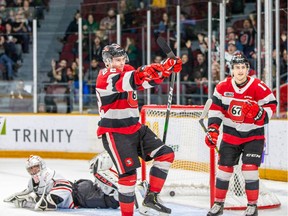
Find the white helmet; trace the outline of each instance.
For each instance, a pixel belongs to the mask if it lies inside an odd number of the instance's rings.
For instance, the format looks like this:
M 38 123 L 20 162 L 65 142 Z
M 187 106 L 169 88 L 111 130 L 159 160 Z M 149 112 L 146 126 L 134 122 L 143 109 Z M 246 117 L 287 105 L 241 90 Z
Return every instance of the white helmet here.
M 28 172 L 31 176 L 40 175 L 41 175 L 42 171 L 46 169 L 46 164 L 44 160 L 39 156 L 35 155 L 30 155 L 30 156 L 27 160 L 26 164 L 26 168 Z
M 108 170 L 113 167 L 113 162 L 110 156 L 107 151 L 105 151 L 99 154 L 90 161 L 90 172 L 93 173 L 97 173 L 99 171 L 103 171 Z

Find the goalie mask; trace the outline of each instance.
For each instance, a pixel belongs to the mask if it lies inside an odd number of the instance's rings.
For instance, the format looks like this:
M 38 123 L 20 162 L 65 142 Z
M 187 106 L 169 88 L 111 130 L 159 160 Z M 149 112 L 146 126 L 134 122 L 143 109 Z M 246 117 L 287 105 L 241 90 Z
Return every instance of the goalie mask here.
M 112 58 L 114 57 L 118 57 L 125 56 L 126 60 L 126 63 L 130 62 L 129 61 L 128 55 L 127 55 L 125 50 L 119 45 L 115 43 L 114 43 L 110 45 L 107 45 L 103 48 L 102 53 L 102 57 L 104 64 L 105 62 L 106 67 L 110 65 L 112 62 Z
M 27 172 L 31 175 L 35 182 L 36 183 L 38 183 L 41 175 L 42 171 L 46 169 L 46 164 L 44 160 L 39 156 L 35 155 L 31 155 L 27 160 L 26 164 L 26 168 Z
M 249 62 L 245 55 L 241 53 L 237 53 L 233 55 L 231 60 L 230 62 L 231 70 L 231 74 L 233 77 L 233 73 L 234 65 L 237 64 L 245 64 L 247 68 L 247 76 L 249 71 L 250 66 Z
M 90 161 L 90 172 L 95 174 L 96 173 L 99 171 L 103 171 L 108 170 L 111 168 L 112 168 L 113 164 L 112 160 L 108 153 L 105 151 L 99 154 Z

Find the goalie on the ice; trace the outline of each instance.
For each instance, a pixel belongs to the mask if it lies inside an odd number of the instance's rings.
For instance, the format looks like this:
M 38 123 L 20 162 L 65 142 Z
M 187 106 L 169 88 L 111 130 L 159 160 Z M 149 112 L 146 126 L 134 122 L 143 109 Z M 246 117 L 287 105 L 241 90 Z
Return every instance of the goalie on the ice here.
M 107 153 L 102 153 L 90 161 L 90 169 L 95 177 L 95 182 L 87 179 L 81 179 L 73 183 L 65 178 L 56 171 L 46 167 L 45 161 L 40 156 L 32 155 L 27 159 L 26 168 L 31 177 L 28 183 L 28 187 L 22 191 L 14 194 L 4 199 L 4 202 L 9 202 L 14 203 L 16 207 L 25 208 L 31 208 L 35 210 L 55 210 L 59 208 L 73 209 L 74 208 L 111 208 L 115 209 L 119 207 L 117 184 L 118 176 L 111 168 L 113 164 L 109 156 L 107 157 Z

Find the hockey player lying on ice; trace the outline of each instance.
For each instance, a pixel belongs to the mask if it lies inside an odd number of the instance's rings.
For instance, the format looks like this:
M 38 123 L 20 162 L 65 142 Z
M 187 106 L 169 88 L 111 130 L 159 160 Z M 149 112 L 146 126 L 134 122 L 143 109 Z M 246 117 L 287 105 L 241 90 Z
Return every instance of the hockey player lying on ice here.
M 113 164 L 111 159 L 108 154 L 104 152 L 99 155 L 90 161 L 90 167 L 91 171 L 95 177 L 95 182 L 85 179 L 81 179 L 73 183 L 65 178 L 56 171 L 46 167 L 45 161 L 40 156 L 32 155 L 27 159 L 26 168 L 31 177 L 28 183 L 28 187 L 22 191 L 14 194 L 4 199 L 4 202 L 9 202 L 14 203 L 16 207 L 24 208 L 32 208 L 36 210 L 55 210 L 58 208 L 71 208 L 69 209 L 78 208 L 111 208 L 115 209 L 119 207 L 118 197 L 117 182 L 118 178 L 116 173 L 111 168 Z

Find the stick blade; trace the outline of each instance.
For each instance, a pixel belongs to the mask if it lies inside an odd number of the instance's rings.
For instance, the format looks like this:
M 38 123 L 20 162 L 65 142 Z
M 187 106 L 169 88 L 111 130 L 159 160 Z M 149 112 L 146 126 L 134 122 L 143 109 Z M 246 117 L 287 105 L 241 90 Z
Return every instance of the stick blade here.
M 205 118 L 212 104 L 212 100 L 210 97 L 206 102 L 204 106 L 203 111 L 200 117 L 200 119 L 201 119 Z
M 167 57 L 172 58 L 176 59 L 174 58 L 176 58 L 175 55 L 172 50 L 167 43 L 163 37 L 158 37 L 157 39 L 157 43 L 162 50 L 167 56 Z

